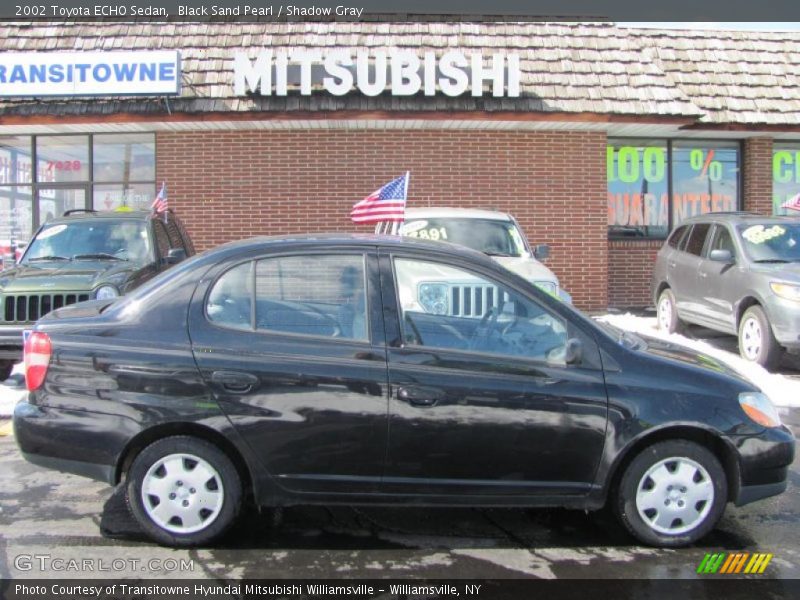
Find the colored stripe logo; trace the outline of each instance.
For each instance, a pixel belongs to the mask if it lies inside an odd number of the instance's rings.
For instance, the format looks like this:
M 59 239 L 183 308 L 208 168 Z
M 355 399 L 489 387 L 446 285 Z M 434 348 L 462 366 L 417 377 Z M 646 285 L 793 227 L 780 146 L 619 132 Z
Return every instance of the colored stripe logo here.
M 696 572 L 700 574 L 763 574 L 774 555 L 771 553 L 732 553 L 728 554 L 724 553 L 711 553 L 706 555 L 699 565 Z

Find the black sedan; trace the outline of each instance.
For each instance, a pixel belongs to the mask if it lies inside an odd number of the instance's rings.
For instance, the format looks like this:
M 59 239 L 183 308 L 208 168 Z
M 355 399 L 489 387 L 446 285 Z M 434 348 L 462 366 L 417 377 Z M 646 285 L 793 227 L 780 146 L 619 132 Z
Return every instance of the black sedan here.
M 230 527 L 248 496 L 263 506 L 321 503 L 416 505 L 557 506 L 594 510 L 609 504 L 629 532 L 647 545 L 678 546 L 694 542 L 715 527 L 728 502 L 743 504 L 783 492 L 795 441 L 765 394 L 709 356 L 602 327 L 481 254 L 456 246 L 396 237 L 338 235 L 257 239 L 229 244 L 190 259 L 121 299 L 86 302 L 58 310 L 39 321 L 27 340 L 25 352 L 29 398 L 17 406 L 13 420 L 19 447 L 30 462 L 125 486 L 132 514 L 156 542 L 179 546 L 206 544 Z

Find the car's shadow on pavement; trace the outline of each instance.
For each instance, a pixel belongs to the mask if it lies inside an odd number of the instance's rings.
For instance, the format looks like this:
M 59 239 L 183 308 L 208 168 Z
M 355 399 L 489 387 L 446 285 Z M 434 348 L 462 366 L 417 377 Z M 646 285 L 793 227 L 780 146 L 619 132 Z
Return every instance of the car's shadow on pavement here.
M 622 528 L 607 510 L 591 513 L 557 508 L 549 509 L 383 507 L 327 506 L 297 506 L 278 509 L 246 509 L 230 532 L 214 544 L 216 550 L 366 550 L 419 549 L 455 550 L 467 548 L 629 548 L 638 544 Z M 105 503 L 100 522 L 101 533 L 105 537 L 130 543 L 153 544 L 132 517 L 125 502 L 123 485 L 118 485 Z M 742 549 L 753 545 L 754 541 L 733 523 L 727 526 L 724 519 L 721 526 L 698 543 L 695 548 Z

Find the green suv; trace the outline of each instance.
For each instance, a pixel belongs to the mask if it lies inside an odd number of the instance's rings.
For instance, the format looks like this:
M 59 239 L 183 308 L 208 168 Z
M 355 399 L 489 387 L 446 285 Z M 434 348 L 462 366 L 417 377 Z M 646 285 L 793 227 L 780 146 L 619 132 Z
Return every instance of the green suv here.
M 125 294 L 167 268 L 194 254 L 194 246 L 180 220 L 170 211 L 157 215 L 148 211 L 102 212 L 81 210 L 67 212 L 62 217 L 50 220 L 39 228 L 16 265 L 0 272 L 0 382 L 8 377 L 15 363 L 22 359 L 23 332 L 32 327 L 34 322 L 47 313 L 63 306 L 87 300 L 110 298 Z

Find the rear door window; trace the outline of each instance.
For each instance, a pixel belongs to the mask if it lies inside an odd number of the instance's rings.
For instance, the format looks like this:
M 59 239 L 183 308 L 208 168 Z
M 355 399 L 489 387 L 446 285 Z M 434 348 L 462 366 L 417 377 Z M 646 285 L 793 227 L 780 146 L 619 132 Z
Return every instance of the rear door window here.
M 694 225 L 687 241 L 685 251 L 696 256 L 701 256 L 710 228 L 710 224 L 704 223 Z

